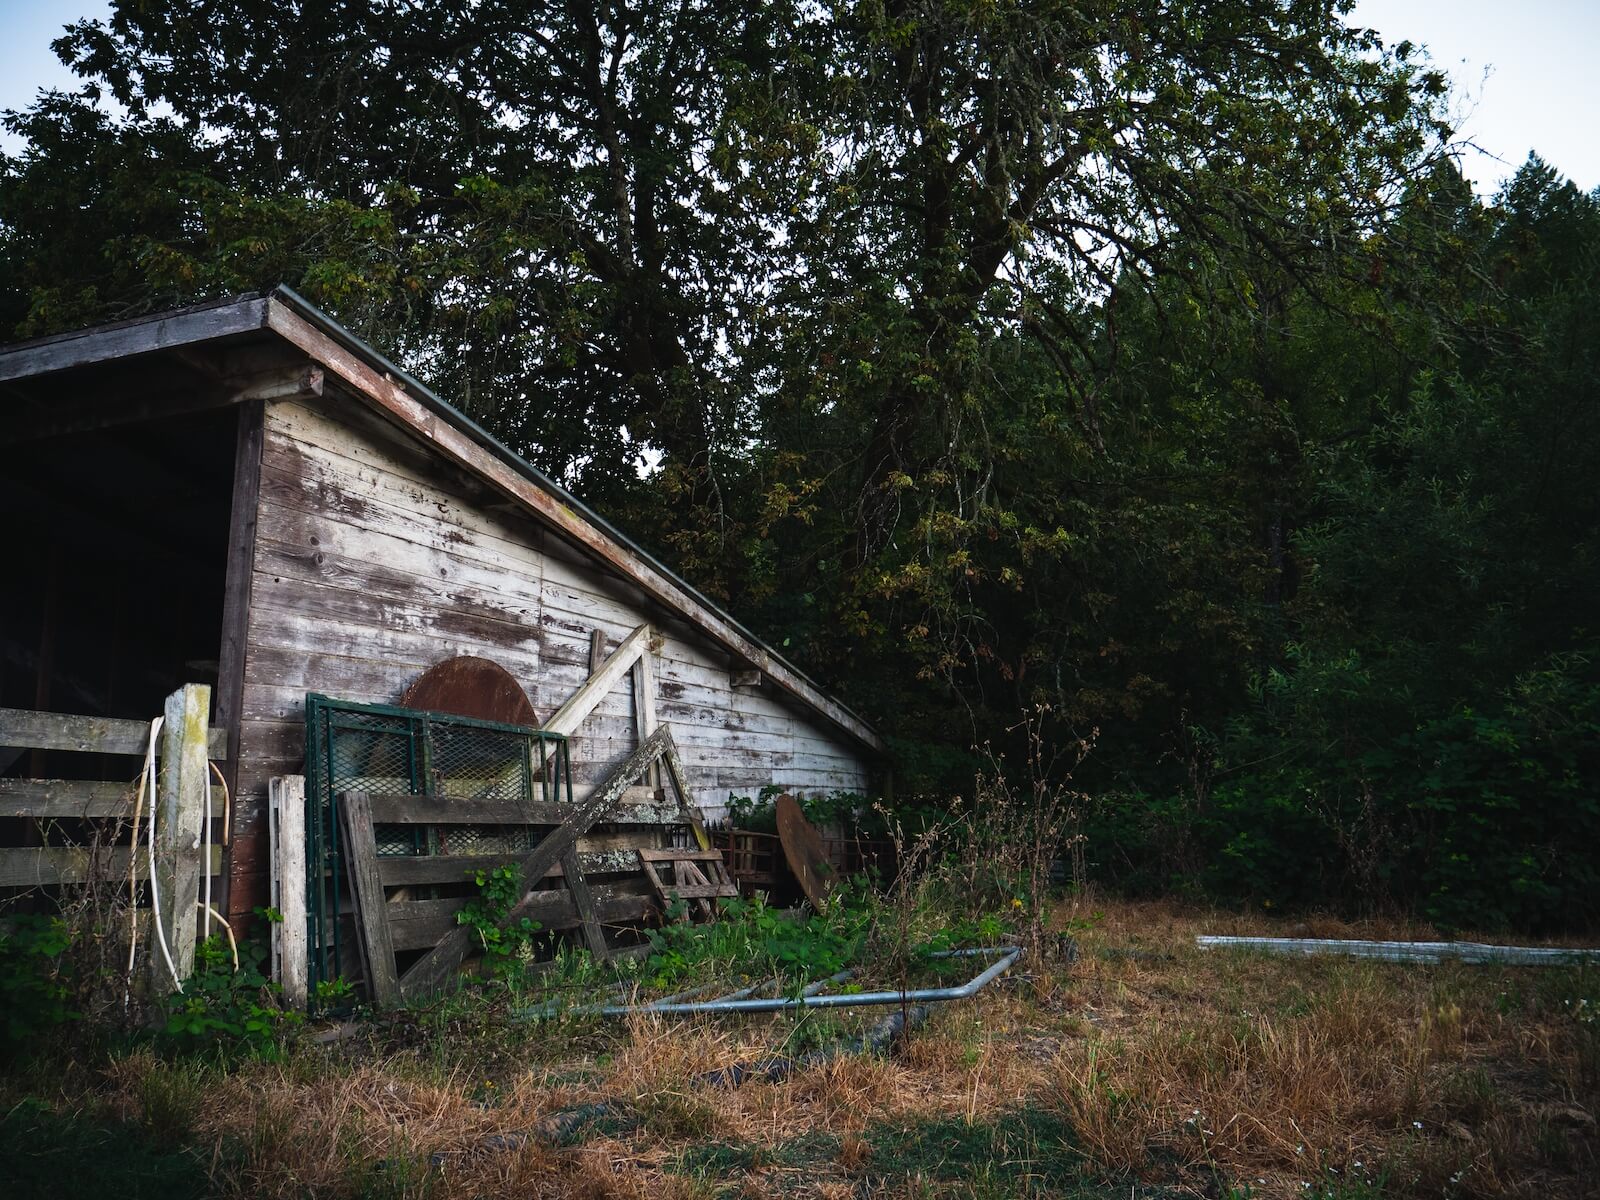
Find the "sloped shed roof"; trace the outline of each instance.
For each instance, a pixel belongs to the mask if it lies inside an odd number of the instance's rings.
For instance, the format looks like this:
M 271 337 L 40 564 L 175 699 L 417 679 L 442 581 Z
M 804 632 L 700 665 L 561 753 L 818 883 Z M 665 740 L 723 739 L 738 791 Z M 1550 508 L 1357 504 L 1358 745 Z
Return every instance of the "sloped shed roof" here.
M 776 652 L 582 502 L 427 387 L 285 286 L 267 295 L 251 295 L 0 348 L 0 388 L 66 371 L 101 370 L 137 357 L 214 343 L 278 341 L 290 344 L 388 418 L 405 427 L 444 458 L 472 472 L 557 532 L 751 667 L 787 695 L 871 751 L 883 753 L 883 740 L 863 719 L 825 692 Z

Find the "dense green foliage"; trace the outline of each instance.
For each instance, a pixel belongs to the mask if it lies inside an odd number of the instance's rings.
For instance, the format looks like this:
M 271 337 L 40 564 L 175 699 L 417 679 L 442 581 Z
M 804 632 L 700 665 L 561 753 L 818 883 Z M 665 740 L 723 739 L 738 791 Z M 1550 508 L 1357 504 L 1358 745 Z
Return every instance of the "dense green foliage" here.
M 6 1035 L 0 1057 L 23 1053 L 42 1035 L 79 1015 L 72 1006 L 71 965 L 67 957 L 75 935 L 61 918 L 26 914 L 13 914 L 0 929 L 0 1011 L 3 1009 Z
M 302 1014 L 279 1004 L 280 986 L 272 982 L 266 973 L 267 945 L 259 940 L 248 941 L 237 948 L 237 959 L 224 934 L 215 934 L 197 943 L 195 969 L 181 990 L 168 997 L 164 1006 L 166 1021 L 160 1032 L 175 1047 L 190 1051 L 222 1046 L 226 1049 L 269 1054 L 277 1050 L 281 1035 L 301 1022 Z
M 1599 915 L 1596 628 L 1596 289 L 1600 205 L 1535 160 L 1488 206 L 1474 199 L 1444 154 L 1443 79 L 1405 45 L 1384 50 L 1323 0 L 1183 4 L 900 2 L 653 6 L 501 0 L 472 6 L 290 5 L 119 4 L 108 24 L 75 26 L 57 46 L 86 82 L 8 119 L 28 147 L 0 165 L 0 326 L 24 336 L 285 280 L 393 353 L 748 619 L 877 722 L 896 746 L 900 797 L 970 791 L 981 745 L 1024 758 L 1023 713 L 1047 713 L 1041 777 L 1058 786 L 1092 739 L 1074 785 L 1090 795 L 1090 865 L 1119 884 L 1289 905 L 1397 906 L 1467 926 L 1589 924 Z
M 532 942 L 541 925 L 527 916 L 507 922 L 512 910 L 522 897 L 521 874 L 517 866 L 508 864 L 493 868 L 476 870 L 471 877 L 480 894 L 457 913 L 457 923 L 470 929 L 474 944 L 483 954 L 485 973 L 494 979 L 504 981 L 522 973 L 533 956 Z
M 755 982 L 770 977 L 779 979 L 789 993 L 854 965 L 868 932 L 871 913 L 859 906 L 840 903 L 827 912 L 796 915 L 770 910 L 759 895 L 751 900 L 732 899 L 719 902 L 719 920 L 701 925 L 675 920 L 661 929 L 647 931 L 652 951 L 646 965 L 647 979 L 658 988 L 695 981 L 714 969 L 742 972 Z M 680 900 L 670 915 L 681 918 L 683 906 Z

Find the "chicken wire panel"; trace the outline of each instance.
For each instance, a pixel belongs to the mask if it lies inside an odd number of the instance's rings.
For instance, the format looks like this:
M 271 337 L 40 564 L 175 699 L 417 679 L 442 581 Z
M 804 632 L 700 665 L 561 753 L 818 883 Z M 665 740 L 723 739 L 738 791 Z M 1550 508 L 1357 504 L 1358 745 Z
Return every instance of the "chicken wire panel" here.
M 320 879 L 312 880 L 311 932 L 319 978 L 332 978 L 339 956 L 341 895 L 344 890 L 335 797 L 360 789 L 374 795 L 429 795 L 449 798 L 507 800 L 517 803 L 571 802 L 571 784 L 565 737 L 533 729 L 391 706 L 358 704 L 314 694 L 307 697 L 307 830 L 310 861 L 324 864 Z M 431 826 L 380 824 L 374 828 L 378 856 L 515 854 L 531 852 L 538 838 L 527 825 L 465 825 Z

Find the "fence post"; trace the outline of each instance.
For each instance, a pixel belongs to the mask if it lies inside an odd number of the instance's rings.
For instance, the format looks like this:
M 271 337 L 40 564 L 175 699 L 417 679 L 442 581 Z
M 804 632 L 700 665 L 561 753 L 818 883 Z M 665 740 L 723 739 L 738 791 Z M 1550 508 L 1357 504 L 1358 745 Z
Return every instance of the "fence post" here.
M 206 685 L 188 684 L 167 698 L 164 712 L 158 794 L 155 880 L 159 887 L 160 910 L 157 914 L 179 979 L 187 979 L 193 970 L 201 869 L 210 870 L 211 863 L 201 864 L 202 823 L 207 819 L 209 804 L 208 716 L 212 690 Z M 172 991 L 172 979 L 159 945 L 150 944 L 153 996 L 164 996 Z

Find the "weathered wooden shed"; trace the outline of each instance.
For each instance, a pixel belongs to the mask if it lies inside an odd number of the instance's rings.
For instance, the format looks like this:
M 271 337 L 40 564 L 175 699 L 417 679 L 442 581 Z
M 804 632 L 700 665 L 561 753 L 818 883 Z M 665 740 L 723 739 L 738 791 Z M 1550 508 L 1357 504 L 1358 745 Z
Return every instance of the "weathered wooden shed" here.
M 428 666 L 461 654 L 491 659 L 511 672 L 546 718 L 589 677 L 597 642 L 613 646 L 646 621 L 656 630 L 654 717 L 673 732 L 696 803 L 714 816 L 729 797 L 773 784 L 800 793 L 873 790 L 884 745 L 866 723 L 583 504 L 413 378 L 286 288 L 0 349 L 0 511 L 6 515 L 8 567 L 0 578 L 0 707 L 139 718 L 161 712 L 162 697 L 186 681 L 214 683 L 213 728 L 224 732 L 234 831 L 220 882 L 231 916 L 268 902 L 267 781 L 302 770 L 307 694 L 393 704 Z M 639 727 L 632 689 L 615 688 L 574 734 L 571 757 L 577 798 L 636 746 Z M 42 774 L 46 769 L 0 747 L 0 774 Z

